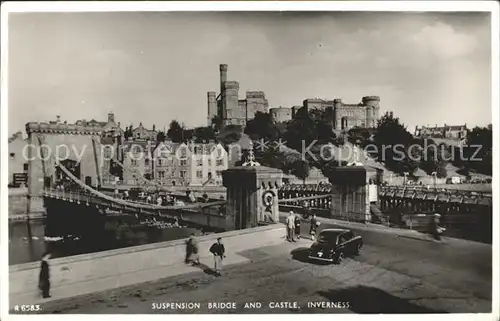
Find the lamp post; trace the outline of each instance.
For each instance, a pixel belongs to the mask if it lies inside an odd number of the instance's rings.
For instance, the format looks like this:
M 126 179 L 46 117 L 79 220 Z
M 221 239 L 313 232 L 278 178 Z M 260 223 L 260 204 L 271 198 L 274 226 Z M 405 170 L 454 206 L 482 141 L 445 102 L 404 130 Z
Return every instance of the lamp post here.
M 406 186 L 407 182 L 407 177 L 409 174 L 409 172 L 404 172 L 404 186 Z
M 433 176 L 433 181 L 434 189 L 438 188 L 437 187 L 437 172 L 435 171 L 430 174 Z
M 392 185 L 392 181 L 393 175 L 394 174 L 390 173 L 389 184 L 390 185 Z

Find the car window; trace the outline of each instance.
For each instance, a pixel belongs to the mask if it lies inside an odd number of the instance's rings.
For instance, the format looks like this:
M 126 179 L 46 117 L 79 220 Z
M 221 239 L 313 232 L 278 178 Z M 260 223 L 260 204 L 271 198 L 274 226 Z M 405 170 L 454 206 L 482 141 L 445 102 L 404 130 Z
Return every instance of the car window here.
M 354 236 L 353 232 L 348 232 L 346 233 L 345 234 L 346 240 L 349 240 L 353 238 Z
M 347 241 L 348 239 L 346 234 L 343 234 L 339 236 L 339 242 L 337 243 L 341 244 Z

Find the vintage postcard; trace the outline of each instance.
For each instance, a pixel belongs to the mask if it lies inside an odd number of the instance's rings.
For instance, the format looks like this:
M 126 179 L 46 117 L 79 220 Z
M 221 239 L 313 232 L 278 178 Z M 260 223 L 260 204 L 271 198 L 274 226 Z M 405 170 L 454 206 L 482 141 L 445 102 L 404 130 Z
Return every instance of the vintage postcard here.
M 2 5 L 1 203 L 2 207 L 2 317 L 28 319 L 34 315 L 119 315 L 284 314 L 314 314 L 313 318 L 348 318 L 354 314 L 362 318 L 409 318 L 498 319 L 498 214 L 498 165 L 498 4 L 494 2 L 347 2 L 53 2 L 7 3 Z

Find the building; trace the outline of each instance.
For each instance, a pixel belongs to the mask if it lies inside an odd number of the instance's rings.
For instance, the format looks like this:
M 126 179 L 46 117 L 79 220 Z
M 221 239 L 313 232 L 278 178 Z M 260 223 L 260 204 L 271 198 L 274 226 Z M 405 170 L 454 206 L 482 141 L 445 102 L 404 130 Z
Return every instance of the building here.
M 238 125 L 245 126 L 247 121 L 253 119 L 257 111 L 267 113 L 269 108 L 268 102 L 263 91 L 247 91 L 245 99 L 239 99 L 239 83 L 236 81 L 228 81 L 227 76 L 228 66 L 224 64 L 219 65 L 220 77 L 220 94 L 213 91 L 207 92 L 207 99 L 208 111 L 207 124 L 211 126 L 213 117 L 218 116 L 222 122 L 222 126 L 231 125 Z
M 17 132 L 8 139 L 8 146 L 9 158 L 8 167 L 9 175 L 8 182 L 9 186 L 19 186 L 27 183 L 28 161 L 26 147 L 28 143 L 26 139 L 23 136 L 22 132 Z
M 380 102 L 380 97 L 376 96 L 365 96 L 359 104 L 344 104 L 341 99 L 327 100 L 316 98 L 304 99 L 302 108 L 308 111 L 315 109 L 326 111 L 328 119 L 330 119 L 332 127 L 337 130 L 347 130 L 356 127 L 361 127 L 370 128 L 375 127 L 379 118 Z M 297 106 L 293 106 L 293 116 L 294 118 L 298 110 Z
M 222 185 L 222 171 L 228 168 L 228 153 L 220 143 L 197 144 L 193 143 L 180 143 L 165 142 L 157 145 L 152 152 L 153 158 L 153 163 L 152 172 L 154 173 L 153 180 L 162 185 L 183 186 Z
M 462 125 L 452 125 L 452 126 L 444 124 L 444 126 L 439 126 L 435 125 L 434 127 L 424 126 L 420 127 L 416 126 L 414 135 L 418 137 L 424 137 L 443 138 L 455 140 L 464 140 L 467 136 L 468 130 L 466 124 Z
M 277 108 L 270 108 L 269 111 L 274 122 L 277 123 L 281 123 L 289 121 L 292 119 L 292 108 L 279 107 Z

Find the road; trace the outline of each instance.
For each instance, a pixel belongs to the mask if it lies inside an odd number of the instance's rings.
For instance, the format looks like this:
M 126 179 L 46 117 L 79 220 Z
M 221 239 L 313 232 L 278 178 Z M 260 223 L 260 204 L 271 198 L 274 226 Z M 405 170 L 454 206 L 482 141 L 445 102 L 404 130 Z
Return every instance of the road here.
M 283 244 L 237 253 L 250 259 L 250 263 L 225 267 L 222 277 L 216 277 L 207 270 L 114 291 L 43 307 L 45 313 L 87 313 L 91 314 L 120 313 L 280 313 L 396 313 L 489 312 L 491 308 L 492 269 L 491 246 L 463 241 L 458 245 L 454 243 L 437 243 L 400 237 L 394 234 L 375 231 L 353 230 L 364 238 L 365 246 L 361 255 L 344 261 L 341 265 L 329 265 L 312 263 L 305 259 L 311 241 L 302 239 L 296 243 L 289 243 L 283 240 Z M 200 303 L 200 309 L 178 309 L 156 310 L 151 307 L 162 302 L 177 303 L 188 302 Z M 237 309 L 207 309 L 210 302 L 235 302 Z M 283 307 L 279 308 L 272 306 L 272 302 L 297 302 L 298 308 Z M 244 309 L 244 303 L 260 302 L 263 306 L 259 309 Z M 336 302 L 336 305 L 317 307 L 307 306 L 313 302 Z M 333 227 L 331 224 L 323 224 L 321 228 Z M 230 256 L 230 244 L 226 244 Z M 309 227 L 304 224 L 304 233 Z

